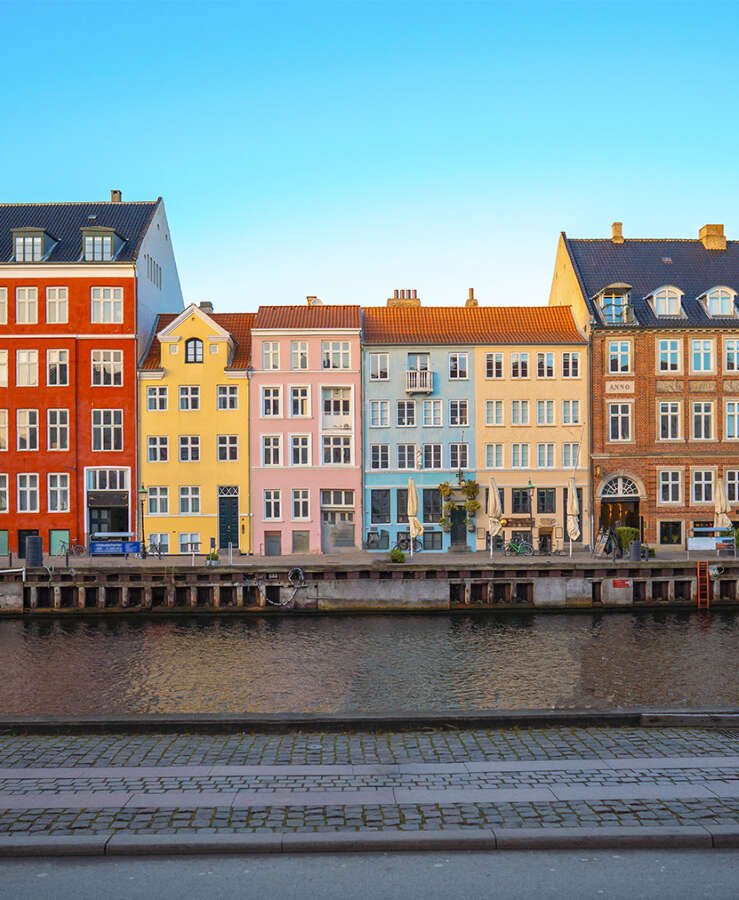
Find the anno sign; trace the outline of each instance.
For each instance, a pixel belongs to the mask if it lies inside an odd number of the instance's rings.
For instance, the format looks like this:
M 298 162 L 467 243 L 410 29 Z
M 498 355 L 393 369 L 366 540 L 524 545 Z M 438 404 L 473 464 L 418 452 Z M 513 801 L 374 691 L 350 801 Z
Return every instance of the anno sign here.
M 634 393 L 634 381 L 607 381 L 605 386 L 607 394 L 630 394 Z

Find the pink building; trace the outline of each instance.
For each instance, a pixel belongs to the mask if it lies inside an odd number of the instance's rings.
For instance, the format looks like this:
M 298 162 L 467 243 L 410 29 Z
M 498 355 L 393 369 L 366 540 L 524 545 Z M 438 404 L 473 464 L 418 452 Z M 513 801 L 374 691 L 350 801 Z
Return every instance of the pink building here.
M 323 306 L 317 298 L 309 297 L 306 306 L 260 307 L 252 327 L 251 429 L 253 552 L 258 555 L 277 555 L 294 552 L 332 552 L 357 546 L 361 516 L 361 315 L 359 306 Z

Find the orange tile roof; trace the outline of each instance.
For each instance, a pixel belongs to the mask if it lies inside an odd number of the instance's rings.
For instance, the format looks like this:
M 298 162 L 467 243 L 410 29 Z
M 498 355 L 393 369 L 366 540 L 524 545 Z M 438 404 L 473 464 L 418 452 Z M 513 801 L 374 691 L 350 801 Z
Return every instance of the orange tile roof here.
M 234 353 L 228 369 L 246 369 L 250 363 L 251 345 L 251 330 L 255 317 L 255 313 L 230 313 L 218 314 L 207 314 L 212 319 L 230 334 L 235 344 Z M 161 367 L 160 355 L 161 349 L 157 334 L 173 322 L 181 313 L 175 314 L 159 314 L 155 326 L 154 335 L 146 355 L 141 365 L 141 369 L 157 369 Z
M 294 306 L 260 306 L 253 327 L 259 329 L 361 329 L 361 311 L 358 305 L 333 306 L 329 305 L 305 306 L 292 305 Z
M 541 306 L 537 307 L 436 307 L 395 308 L 381 307 L 363 308 L 364 344 L 400 343 L 405 344 L 470 344 L 587 343 L 577 328 L 569 306 Z

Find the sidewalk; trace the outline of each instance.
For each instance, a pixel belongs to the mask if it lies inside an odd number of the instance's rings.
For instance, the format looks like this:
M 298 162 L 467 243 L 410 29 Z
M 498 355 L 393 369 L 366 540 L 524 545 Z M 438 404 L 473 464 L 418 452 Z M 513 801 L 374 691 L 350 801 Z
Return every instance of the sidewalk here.
M 739 845 L 739 738 L 736 732 L 698 728 L 562 728 L 358 733 L 292 733 L 281 735 L 162 735 L 0 736 L 0 855 L 101 854 L 206 852 L 284 852 L 351 849 L 481 849 L 539 847 L 726 847 Z

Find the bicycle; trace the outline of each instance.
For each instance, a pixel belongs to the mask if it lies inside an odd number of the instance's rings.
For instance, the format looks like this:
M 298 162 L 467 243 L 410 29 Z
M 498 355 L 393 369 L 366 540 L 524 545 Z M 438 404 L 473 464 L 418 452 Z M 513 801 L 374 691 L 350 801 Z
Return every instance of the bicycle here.
M 518 541 L 514 539 L 511 539 L 506 546 L 504 551 L 506 556 L 522 555 L 523 556 L 531 556 L 535 553 L 534 549 L 530 543 L 526 541 Z
M 63 556 L 67 554 L 78 557 L 86 556 L 87 550 L 84 544 L 70 542 L 60 541 L 58 547 L 58 552 L 54 555 Z
M 407 553 L 410 549 L 410 536 L 401 534 L 398 538 L 397 542 L 392 549 L 398 549 Z M 413 544 L 413 553 L 420 552 L 423 550 L 423 544 L 421 538 L 415 538 Z

